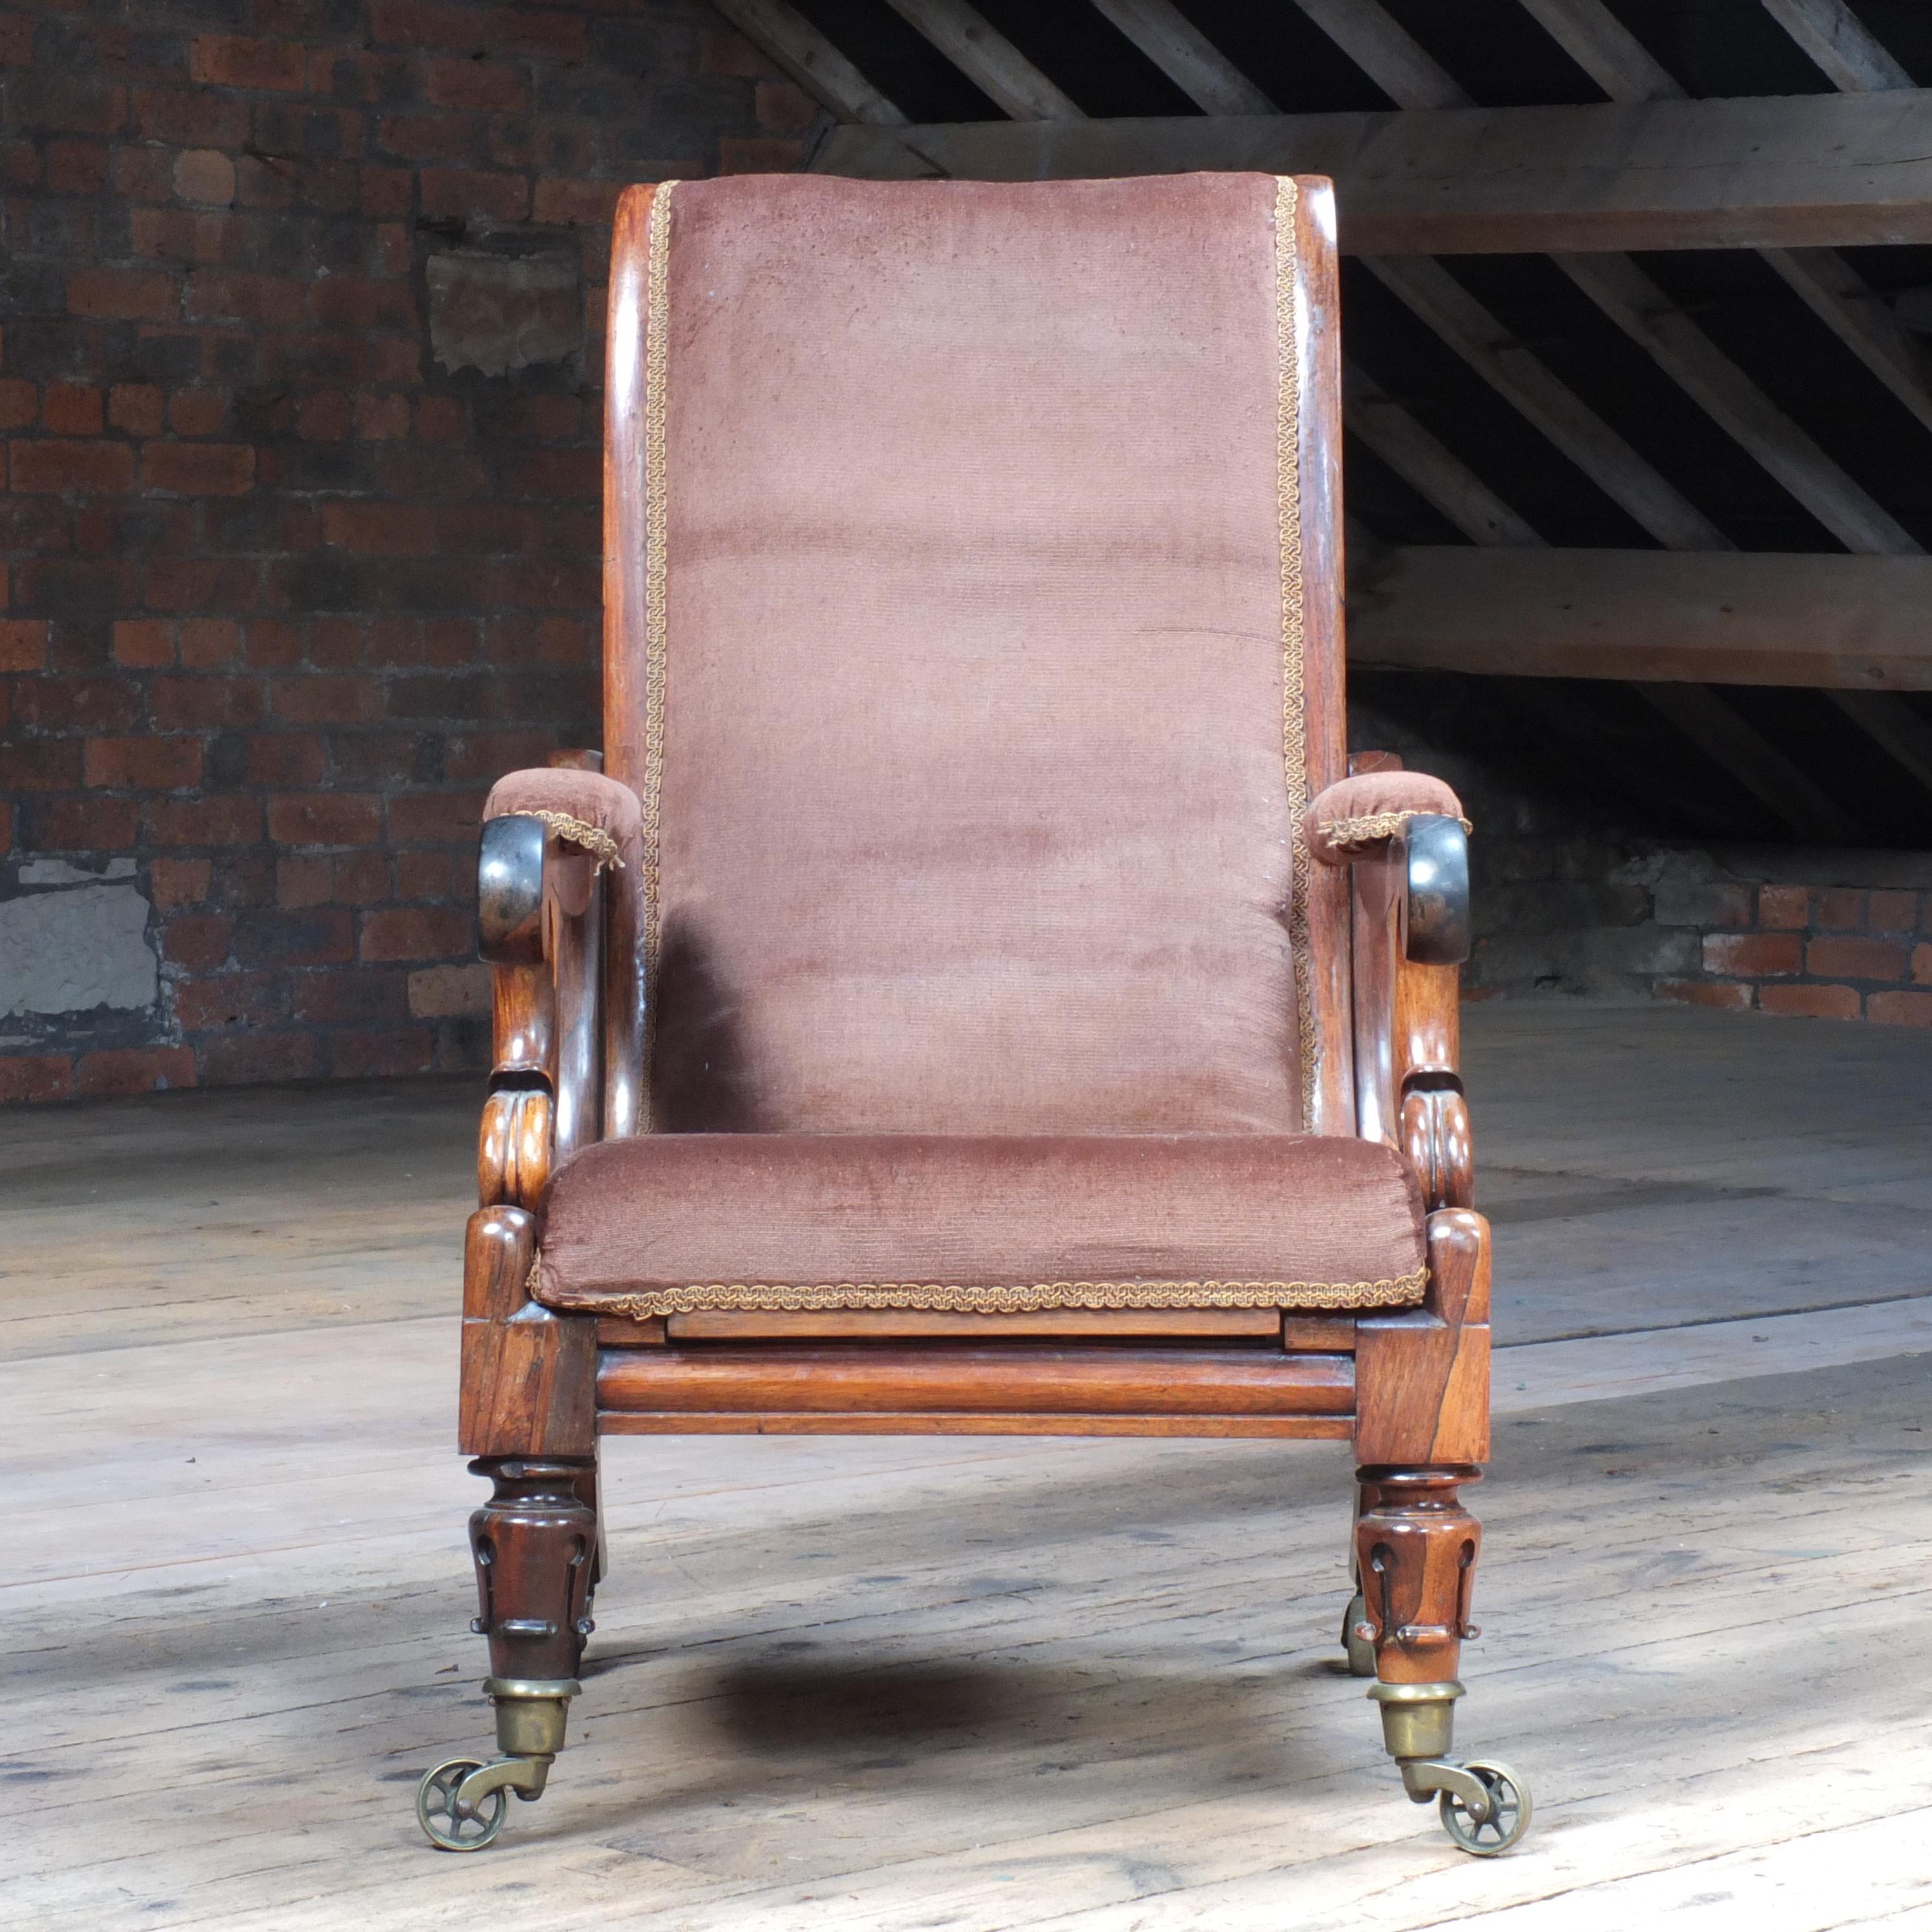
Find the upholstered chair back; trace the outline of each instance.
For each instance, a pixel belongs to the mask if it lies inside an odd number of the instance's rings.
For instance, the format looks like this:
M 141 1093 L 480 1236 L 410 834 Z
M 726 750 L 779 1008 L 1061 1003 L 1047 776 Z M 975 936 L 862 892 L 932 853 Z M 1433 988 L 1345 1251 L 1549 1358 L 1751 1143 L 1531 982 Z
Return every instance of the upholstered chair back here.
M 1325 184 L 1226 175 L 1014 185 L 747 176 L 633 190 L 618 220 L 610 350 L 607 764 L 643 801 L 650 928 L 651 1125 L 668 1132 L 1277 1132 L 1322 1126 L 1324 1070 L 1346 1054 L 1335 992 L 1307 968 L 1310 927 L 1341 916 L 1298 844 L 1302 802 L 1341 772 L 1331 253 Z

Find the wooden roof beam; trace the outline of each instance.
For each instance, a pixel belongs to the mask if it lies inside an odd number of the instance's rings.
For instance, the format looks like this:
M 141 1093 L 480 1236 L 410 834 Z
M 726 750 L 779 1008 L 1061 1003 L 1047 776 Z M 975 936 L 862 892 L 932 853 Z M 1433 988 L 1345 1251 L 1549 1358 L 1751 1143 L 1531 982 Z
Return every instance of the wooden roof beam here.
M 1670 548 L 1720 550 L 1732 547 L 1724 533 L 1621 436 L 1522 344 L 1440 264 L 1426 257 L 1372 257 L 1364 265 L 1405 304 L 1647 532 Z
M 1866 693 L 1932 690 L 1932 557 L 1392 545 L 1350 570 L 1348 646 L 1352 662 L 1488 674 L 1795 686 Z
M 1915 85 L 1911 76 L 1868 31 L 1844 0 L 1762 0 L 1766 8 L 1838 89 L 1849 92 L 1910 89 Z
M 1273 114 L 1276 106 L 1168 0 L 1092 0 L 1096 9 L 1206 113 L 1219 115 Z
M 784 0 L 712 0 L 717 11 L 802 88 L 844 122 L 906 126 L 909 118 L 868 81 L 836 46 Z
M 879 178 L 948 178 L 1018 180 L 1227 170 L 1328 174 L 1336 182 L 1342 246 L 1350 253 L 1397 254 L 1867 245 L 1932 242 L 1932 89 L 1883 93 L 1294 116 L 1212 116 L 846 128 L 833 130 L 813 164 L 818 171 Z
M 1015 122 L 1065 122 L 1084 119 L 1083 111 L 964 0 L 888 0 L 888 3 Z
M 1344 418 L 1346 428 L 1474 544 L 1488 546 L 1528 547 L 1541 544 L 1544 539 L 1426 428 L 1356 365 L 1347 363 L 1344 369 Z

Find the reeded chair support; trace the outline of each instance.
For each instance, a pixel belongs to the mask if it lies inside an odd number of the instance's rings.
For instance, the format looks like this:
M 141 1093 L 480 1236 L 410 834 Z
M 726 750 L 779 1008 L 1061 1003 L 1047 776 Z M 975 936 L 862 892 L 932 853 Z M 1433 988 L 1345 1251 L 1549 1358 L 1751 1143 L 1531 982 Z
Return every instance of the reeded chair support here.
M 1352 1438 L 1359 1468 L 1350 1667 L 1374 1678 L 1386 1748 L 1455 1842 L 1484 1856 L 1517 1842 L 1530 1819 L 1527 1787 L 1507 1766 L 1456 1758 L 1451 1744 L 1480 1533 L 1461 1496 L 1488 1455 L 1489 1228 L 1473 1207 L 1473 1153 L 1458 1066 L 1457 970 L 1469 946 L 1466 829 L 1447 788 L 1342 745 L 1333 224 L 1324 182 L 1200 176 L 1172 183 L 868 187 L 796 178 L 680 187 L 680 217 L 705 240 L 707 285 L 730 284 L 734 250 L 751 262 L 737 306 L 696 310 L 678 333 L 679 230 L 666 195 L 633 190 L 620 209 L 613 273 L 607 500 L 607 772 L 595 753 L 503 780 L 488 808 L 479 860 L 479 935 L 494 973 L 492 1070 L 466 1249 L 460 1442 L 494 1493 L 471 1520 L 500 1755 L 456 1759 L 424 1780 L 418 1816 L 439 1846 L 471 1850 L 501 1829 L 510 1792 L 533 1799 L 562 1742 L 603 1565 L 596 1450 L 609 1432 L 1040 1432 Z M 1280 480 L 1276 523 L 1210 505 L 1215 574 L 1182 587 L 1199 634 L 1150 645 L 1159 574 L 1118 594 L 1057 551 L 1025 580 L 1051 607 L 1057 569 L 1072 601 L 1041 625 L 1080 662 L 1062 690 L 1050 668 L 1027 701 L 1056 722 L 1051 763 L 994 716 L 982 745 L 942 708 L 904 727 L 959 752 L 923 766 L 920 807 L 952 824 L 949 785 L 992 854 L 978 873 L 887 880 L 923 958 L 984 922 L 954 917 L 975 895 L 1024 956 L 1030 1006 L 996 974 L 976 1010 L 914 966 L 898 1006 L 916 1016 L 890 1047 L 940 1053 L 955 1038 L 1012 1038 L 1028 1078 L 931 1096 L 895 1088 L 864 990 L 890 950 L 861 950 L 848 973 L 836 949 L 863 922 L 862 862 L 827 848 L 818 884 L 853 918 L 790 956 L 782 906 L 764 923 L 718 896 L 749 877 L 809 873 L 843 810 L 807 742 L 783 792 L 790 817 L 730 762 L 769 682 L 784 688 L 792 738 L 844 730 L 843 712 L 812 711 L 815 678 L 859 677 L 837 642 L 808 627 L 767 681 L 732 608 L 696 563 L 727 527 L 680 460 L 689 447 L 737 449 L 751 472 L 727 508 L 747 516 L 798 479 L 700 410 L 736 405 L 706 386 L 703 331 L 755 323 L 770 264 L 801 224 L 814 268 L 836 280 L 843 249 L 902 216 L 923 236 L 958 221 L 946 262 L 978 259 L 995 292 L 1024 266 L 1030 223 L 1099 223 L 1145 243 L 1111 302 L 1129 371 L 1192 299 L 1204 222 L 1228 258 L 1226 307 L 1201 321 L 1241 345 L 1257 302 L 1272 302 L 1263 350 L 1249 358 L 1270 386 L 1202 461 Z M 1106 688 L 1117 652 L 1155 652 L 1123 670 L 1158 682 L 1172 652 L 1195 650 L 1163 701 L 1232 770 L 1183 758 L 1173 784 L 1208 788 L 1173 814 L 1235 841 L 1217 982 L 1261 1003 L 1280 990 L 1286 1050 L 1279 1067 L 1249 1067 L 1162 1028 L 1159 961 L 1195 920 L 1211 950 L 1224 881 L 1201 884 L 1183 842 L 1165 904 L 1100 902 L 1091 945 L 1036 940 L 1010 921 L 1035 872 L 1128 862 L 1111 850 L 1112 807 L 1069 832 L 1070 854 L 1003 826 L 1039 824 L 1040 796 L 1058 795 L 1076 819 L 1094 784 L 1133 763 L 1145 693 L 1124 710 Z M 994 714 L 1034 662 L 987 642 L 1011 614 L 958 605 L 957 583 L 899 626 L 948 701 L 967 692 Z M 1122 1270 L 1108 1215 L 1224 1161 L 1252 1225 L 1219 1249 L 1184 1230 L 1158 1266 Z M 1059 391 L 1091 440 L 1156 409 L 1164 392 L 1137 392 L 1136 411 L 1113 408 L 1111 365 L 1078 361 L 1091 332 L 1072 328 Z M 840 1162 L 884 1163 L 924 1204 L 905 1226 L 844 1222 Z M 1086 477 L 1022 448 L 1014 488 L 1090 506 Z M 1196 500 L 1128 466 L 1115 489 L 1123 526 Z M 952 1150 L 977 1186 L 1014 1190 L 1011 1215 L 958 1218 L 946 1191 Z M 1293 650 L 1216 658 L 1271 595 Z M 1118 1083 L 1093 1036 L 1055 1060 L 1056 1029 L 1117 1028 Z M 824 771 L 864 755 L 888 787 L 898 748 L 823 746 Z M 1287 793 L 1248 809 L 1287 717 Z M 766 1064 L 760 1045 L 796 1023 L 790 998 L 802 982 L 812 1029 Z M 1009 1220 L 1012 1251 L 975 1255 L 968 1224 Z M 728 818 L 735 876 L 714 885 L 709 827 Z M 936 515 L 950 519 L 945 449 L 922 453 Z M 976 499 L 981 544 L 1031 541 Z M 664 344 L 689 386 L 688 416 L 662 397 Z M 1280 914 L 1243 926 L 1258 880 L 1282 892 Z M 916 339 L 921 302 L 962 308 L 950 286 L 908 286 Z M 979 550 L 940 560 L 970 582 Z

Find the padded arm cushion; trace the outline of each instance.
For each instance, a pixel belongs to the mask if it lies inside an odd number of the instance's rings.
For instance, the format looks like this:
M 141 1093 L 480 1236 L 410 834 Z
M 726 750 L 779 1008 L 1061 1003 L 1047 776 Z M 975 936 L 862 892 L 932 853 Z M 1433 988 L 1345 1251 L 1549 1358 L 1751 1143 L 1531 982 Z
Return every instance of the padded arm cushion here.
M 516 814 L 537 818 L 556 837 L 594 854 L 599 868 L 613 866 L 637 873 L 641 855 L 642 820 L 639 799 L 628 787 L 602 774 L 572 769 L 533 768 L 512 772 L 498 780 L 488 796 L 483 813 L 485 820 Z
M 1327 786 L 1306 808 L 1304 820 L 1311 851 L 1317 860 L 1331 866 L 1346 865 L 1386 844 L 1410 818 L 1426 814 L 1453 817 L 1471 830 L 1455 793 L 1441 780 L 1418 772 L 1397 770 L 1352 776 Z

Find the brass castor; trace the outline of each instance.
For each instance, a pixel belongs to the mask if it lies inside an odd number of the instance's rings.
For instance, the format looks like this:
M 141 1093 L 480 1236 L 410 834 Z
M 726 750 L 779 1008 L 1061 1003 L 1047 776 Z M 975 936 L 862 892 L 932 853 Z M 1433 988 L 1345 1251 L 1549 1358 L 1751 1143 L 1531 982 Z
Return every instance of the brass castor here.
M 1442 1791 L 1438 1797 L 1438 1814 L 1444 1830 L 1460 1849 L 1476 1857 L 1493 1857 L 1508 1850 L 1520 1841 L 1528 1831 L 1532 1816 L 1532 1800 L 1526 1785 L 1506 1766 L 1492 1760 L 1463 1760 L 1459 1768 L 1484 1786 L 1490 1806 L 1488 1816 L 1478 1820 L 1461 1796 L 1450 1790 Z
M 1376 1677 L 1377 1669 L 1372 1628 L 1367 1622 L 1366 1604 L 1363 1594 L 1358 1588 L 1351 1599 L 1343 1618 L 1341 1636 L 1351 1676 L 1366 1678 Z
M 1533 1816 L 1531 1794 L 1526 1782 L 1506 1766 L 1492 1761 L 1460 1760 L 1451 1756 L 1454 1703 L 1465 1692 L 1460 1682 L 1422 1684 L 1376 1684 L 1366 1694 L 1381 1706 L 1385 1747 L 1398 1764 L 1406 1793 L 1418 1804 L 1436 1798 L 1441 1822 L 1457 1848 L 1475 1856 L 1497 1856 L 1520 1843 Z
M 501 1786 L 489 1792 L 480 1808 L 458 1799 L 458 1792 L 466 1779 L 485 1768 L 481 1760 L 459 1756 L 445 1761 L 425 1774 L 418 1788 L 416 1814 L 424 1832 L 439 1849 L 461 1852 L 479 1850 L 490 1843 L 500 1832 L 508 1810 L 507 1792 Z
M 484 1687 L 496 1702 L 499 1749 L 504 1754 L 487 1763 L 471 1757 L 453 1757 L 428 1772 L 418 1786 L 416 1808 L 418 1822 L 431 1842 L 442 1850 L 464 1852 L 480 1850 L 495 1840 L 505 1822 L 509 1791 L 530 1802 L 542 1795 L 551 1765 L 562 1744 L 569 1700 L 580 1688 L 574 1679 L 518 1680 L 491 1678 Z

